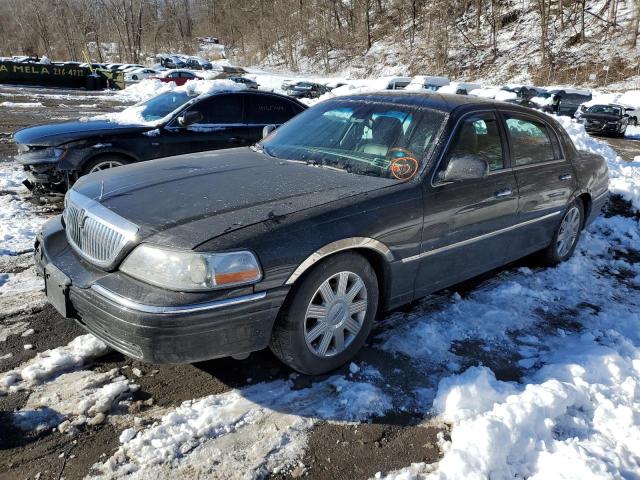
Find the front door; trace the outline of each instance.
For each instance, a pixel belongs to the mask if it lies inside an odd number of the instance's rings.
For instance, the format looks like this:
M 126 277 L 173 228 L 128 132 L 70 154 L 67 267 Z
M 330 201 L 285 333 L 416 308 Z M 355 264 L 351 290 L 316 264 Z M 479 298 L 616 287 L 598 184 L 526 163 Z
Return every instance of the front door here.
M 242 144 L 241 140 L 244 128 L 242 95 L 237 93 L 216 95 L 197 103 L 190 107 L 187 111 L 196 111 L 202 114 L 202 120 L 186 127 L 182 127 L 178 124 L 177 119 L 172 122 L 163 129 L 161 139 L 165 156 L 178 155 L 188 153 L 236 147 Z
M 418 296 L 427 294 L 499 266 L 505 262 L 511 227 L 516 221 L 518 198 L 516 181 L 507 158 L 503 131 L 494 110 L 467 114 L 459 123 L 448 148 L 433 177 L 426 179 L 424 202 L 424 220 L 421 255 L 407 261 L 420 261 L 416 284 L 416 291 Z M 475 155 L 486 161 L 489 167 L 489 174 L 484 178 L 453 182 L 442 181 L 439 177 L 453 156 Z

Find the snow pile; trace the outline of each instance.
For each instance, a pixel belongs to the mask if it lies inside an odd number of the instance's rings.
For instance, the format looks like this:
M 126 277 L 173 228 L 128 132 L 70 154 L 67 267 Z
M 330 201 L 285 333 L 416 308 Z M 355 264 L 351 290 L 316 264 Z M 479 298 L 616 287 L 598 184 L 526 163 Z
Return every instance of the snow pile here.
M 89 333 L 75 338 L 68 345 L 38 353 L 35 357 L 16 369 L 4 373 L 0 378 L 0 391 L 11 392 L 30 389 L 39 384 L 63 372 L 77 368 L 86 364 L 92 360 L 107 353 L 110 349 L 101 341 Z
M 15 103 L 17 102 L 3 101 L 5 102 L 0 102 L 0 107 L 13 108 L 39 108 L 44 106 L 42 103 L 38 102 L 21 102 Z
M 505 273 L 463 298 L 454 293 L 448 305 L 441 305 L 382 336 L 382 348 L 407 355 L 413 363 L 431 372 L 431 380 L 439 382 L 432 411 L 453 425 L 450 442 L 443 445 L 446 456 L 436 465 L 416 464 L 385 476 L 389 480 L 429 479 L 438 480 L 501 478 L 634 478 L 640 468 L 640 357 L 640 265 L 633 259 L 640 248 L 640 221 L 635 218 L 615 216 L 607 218 L 601 217 L 585 232 L 573 258 L 557 267 L 535 271 L 525 268 Z M 638 197 L 629 194 L 628 186 L 638 185 L 637 166 L 626 167 L 610 148 L 585 135 L 580 125 L 561 117 L 561 121 L 579 148 L 602 154 L 608 161 L 612 174 L 612 190 L 625 195 L 639 209 Z M 524 375 L 519 383 L 497 380 L 492 370 L 482 365 L 465 369 L 469 360 L 477 364 L 477 353 L 467 360 L 465 350 L 451 347 L 466 344 L 468 349 L 477 348 L 499 366 L 501 357 L 519 365 Z M 460 374 L 440 379 L 440 371 Z M 423 388 L 425 404 L 432 390 Z
M 103 423 L 106 415 L 115 409 L 125 411 L 129 405 L 128 397 L 139 388 L 125 377 L 118 374 L 117 368 L 103 373 L 84 370 L 62 374 L 54 381 L 37 386 L 30 395 L 26 405 L 12 415 L 12 421 L 19 428 L 26 431 L 37 431 L 49 428 L 57 427 L 60 431 L 72 433 L 76 427 L 86 423 L 92 424 Z
M 567 117 L 561 116 L 555 118 L 565 129 L 572 139 L 575 145 L 579 150 L 583 150 L 602 155 L 608 163 L 610 180 L 609 188 L 610 192 L 621 195 L 626 200 L 632 203 L 635 209 L 640 211 L 640 164 L 636 162 L 629 163 L 620 158 L 614 150 L 606 144 L 597 140 L 586 133 L 584 126 Z M 636 127 L 627 127 L 632 135 Z
M 146 121 L 141 114 L 145 108 L 142 102 L 162 93 L 170 91 L 185 92 L 191 97 L 195 98 L 202 95 L 208 95 L 218 92 L 243 91 L 247 86 L 228 80 L 193 80 L 177 88 L 174 82 L 164 83 L 157 79 L 146 79 L 123 90 L 120 94 L 127 99 L 136 100 L 140 103 L 118 112 L 87 118 L 81 118 L 81 121 L 106 120 L 123 125 L 136 125 L 157 126 L 164 123 L 173 117 L 175 111 L 158 120 Z M 182 109 L 181 105 L 177 110 Z
M 21 183 L 24 174 L 15 164 L 0 164 L 0 192 L 8 193 L 0 196 L 0 234 L 0 255 L 12 255 L 31 250 L 35 236 L 37 232 L 46 219 L 34 214 L 36 209 L 34 205 L 25 200 L 22 196 L 27 190 Z
M 635 108 L 637 109 L 640 108 L 640 90 L 630 90 L 623 93 L 617 98 L 617 102 L 623 105 Z
M 262 454 L 278 454 L 280 465 L 285 464 L 281 449 L 287 447 L 288 453 L 284 457 L 291 460 L 302 452 L 305 440 L 304 431 L 308 429 L 316 418 L 349 421 L 361 421 L 373 415 L 379 415 L 392 408 L 391 398 L 369 382 L 349 380 L 339 375 L 304 389 L 294 389 L 292 381 L 280 381 L 258 384 L 239 390 L 185 402 L 181 406 L 167 414 L 158 423 L 138 432 L 126 429 L 121 435 L 122 447 L 99 468 L 107 476 L 139 472 L 141 479 L 152 475 L 154 466 L 170 464 L 179 469 L 182 457 L 196 449 L 202 449 L 212 453 L 226 443 L 232 444 L 253 431 L 250 435 L 261 437 L 258 450 Z M 284 428 L 271 431 L 268 437 L 254 432 L 269 426 L 274 422 L 284 424 Z M 231 472 L 225 458 L 221 470 Z M 216 456 L 226 455 L 234 448 L 220 451 Z M 252 456 L 251 447 L 244 445 L 250 450 L 241 454 Z M 266 440 L 271 450 L 261 448 Z M 194 460 L 190 457 L 189 468 L 194 468 Z

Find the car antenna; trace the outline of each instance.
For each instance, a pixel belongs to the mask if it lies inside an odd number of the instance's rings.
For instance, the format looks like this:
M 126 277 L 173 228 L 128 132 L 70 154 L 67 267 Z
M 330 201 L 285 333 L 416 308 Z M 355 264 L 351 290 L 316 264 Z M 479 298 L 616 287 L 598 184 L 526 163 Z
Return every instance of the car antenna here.
M 104 192 L 104 182 L 102 179 L 101 184 L 100 193 L 99 197 L 99 201 L 102 201 Z

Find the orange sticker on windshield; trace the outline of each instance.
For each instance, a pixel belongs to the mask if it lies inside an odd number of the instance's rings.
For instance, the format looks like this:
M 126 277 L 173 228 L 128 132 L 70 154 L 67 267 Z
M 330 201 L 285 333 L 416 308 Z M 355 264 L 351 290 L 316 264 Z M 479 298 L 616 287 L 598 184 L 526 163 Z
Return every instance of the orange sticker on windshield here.
M 389 168 L 392 174 L 396 179 L 403 180 L 409 180 L 417 173 L 418 169 L 418 162 L 415 158 L 411 157 L 401 157 L 393 160 Z

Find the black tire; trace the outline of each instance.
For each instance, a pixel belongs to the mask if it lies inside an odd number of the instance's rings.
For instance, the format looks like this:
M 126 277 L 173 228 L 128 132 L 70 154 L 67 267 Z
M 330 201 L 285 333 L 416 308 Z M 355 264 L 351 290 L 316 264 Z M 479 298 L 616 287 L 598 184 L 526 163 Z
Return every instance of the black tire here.
M 568 205 L 556 230 L 554 233 L 552 242 L 546 249 L 542 251 L 542 258 L 544 263 L 550 266 L 556 265 L 569 259 L 573 254 L 580 238 L 581 232 L 584 225 L 584 207 L 582 201 L 578 200 L 575 200 Z M 579 224 L 577 232 L 572 244 L 569 249 L 565 251 L 559 250 L 559 236 L 563 227 L 564 222 L 567 217 L 574 208 L 577 209 L 578 213 Z
M 110 162 L 120 164 L 116 166 L 122 166 L 131 163 L 128 159 L 116 154 L 106 154 L 104 155 L 100 155 L 91 159 L 84 164 L 82 170 L 82 175 L 86 175 L 90 173 L 97 167 L 102 164 Z
M 132 80 L 138 80 L 138 76 L 136 75 L 132 75 Z
M 343 365 L 353 358 L 363 345 L 371 330 L 378 306 L 379 289 L 377 276 L 369 262 L 360 254 L 348 252 L 334 255 L 314 267 L 303 276 L 291 292 L 277 319 L 272 332 L 270 347 L 272 351 L 282 362 L 301 373 L 315 375 L 326 373 Z M 320 356 L 309 346 L 305 337 L 305 327 L 311 317 L 307 317 L 307 308 L 318 298 L 318 290 L 326 281 L 343 272 L 350 272 L 361 278 L 366 290 L 366 311 L 357 335 L 351 336 L 348 344 L 344 350 L 331 356 Z

